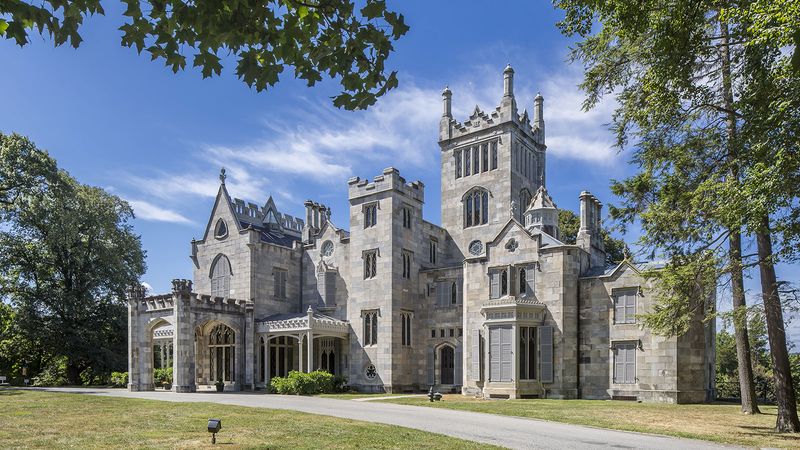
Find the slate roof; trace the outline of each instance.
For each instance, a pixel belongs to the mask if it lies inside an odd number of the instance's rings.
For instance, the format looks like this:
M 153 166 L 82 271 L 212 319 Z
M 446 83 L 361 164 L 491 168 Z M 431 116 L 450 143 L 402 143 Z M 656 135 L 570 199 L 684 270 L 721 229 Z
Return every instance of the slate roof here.
M 298 242 L 302 239 L 297 236 L 286 234 L 282 232 L 268 229 L 262 226 L 258 226 L 244 221 L 240 221 L 242 228 L 252 227 L 254 229 L 259 232 L 260 236 L 261 242 L 273 244 L 287 248 L 293 248 L 294 242 Z

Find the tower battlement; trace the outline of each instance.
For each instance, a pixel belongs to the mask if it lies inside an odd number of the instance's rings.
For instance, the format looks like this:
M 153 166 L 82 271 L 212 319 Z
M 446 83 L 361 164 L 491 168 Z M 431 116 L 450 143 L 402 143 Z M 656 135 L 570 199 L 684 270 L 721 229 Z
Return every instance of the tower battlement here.
M 400 192 L 408 197 L 424 203 L 424 184 L 419 180 L 409 183 L 400 174 L 399 170 L 393 167 L 389 167 L 383 170 L 382 174 L 375 177 L 372 182 L 366 179 L 362 179 L 358 177 L 353 177 L 348 180 L 349 192 L 349 199 L 351 200 L 385 191 L 394 190 Z

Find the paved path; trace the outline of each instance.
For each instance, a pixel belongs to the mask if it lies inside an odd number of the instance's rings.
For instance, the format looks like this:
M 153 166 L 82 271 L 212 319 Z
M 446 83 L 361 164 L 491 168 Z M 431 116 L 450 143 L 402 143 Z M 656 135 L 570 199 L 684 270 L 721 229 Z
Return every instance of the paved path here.
M 267 395 L 258 393 L 190 393 L 182 394 L 167 392 L 130 392 L 119 389 L 63 388 L 40 388 L 47 391 L 178 402 L 209 402 L 250 407 L 292 410 L 364 421 L 397 425 L 515 449 L 584 449 L 607 448 L 652 449 L 703 449 L 724 447 L 709 442 L 603 429 L 538 420 L 454 410 L 383 403 L 296 396 Z
M 354 401 L 366 402 L 371 401 L 389 400 L 396 399 L 410 398 L 421 397 L 425 397 L 427 394 L 411 394 L 407 395 L 383 396 L 374 396 L 368 397 L 351 399 Z

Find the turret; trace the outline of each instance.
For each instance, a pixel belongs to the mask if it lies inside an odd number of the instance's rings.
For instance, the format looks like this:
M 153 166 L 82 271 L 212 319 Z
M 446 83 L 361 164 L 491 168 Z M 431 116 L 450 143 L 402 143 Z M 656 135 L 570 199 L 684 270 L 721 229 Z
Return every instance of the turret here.
M 501 108 L 501 116 L 509 120 L 516 120 L 517 116 L 517 108 L 514 96 L 513 88 L 514 82 L 514 71 L 510 64 L 506 66 L 503 72 L 503 81 L 504 91 L 500 106 Z
M 580 228 L 576 240 L 576 244 L 590 254 L 591 267 L 603 267 L 605 264 L 605 253 L 601 229 L 601 215 L 602 203 L 593 195 L 587 191 L 583 191 L 580 196 Z
M 530 204 L 525 206 L 525 211 L 524 215 L 525 227 L 530 230 L 539 230 L 557 239 L 560 239 L 559 221 L 559 217 L 558 209 L 543 184 L 537 191 Z
M 543 98 L 541 94 L 537 93 L 534 102 L 533 128 L 535 136 L 536 142 L 543 145 L 545 144 L 545 125 L 543 117 Z

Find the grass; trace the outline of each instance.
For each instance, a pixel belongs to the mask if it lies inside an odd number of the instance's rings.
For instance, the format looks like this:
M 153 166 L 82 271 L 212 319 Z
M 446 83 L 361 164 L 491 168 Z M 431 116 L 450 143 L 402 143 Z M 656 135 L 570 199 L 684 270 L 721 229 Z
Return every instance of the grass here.
M 90 449 L 111 448 L 186 448 L 211 447 L 210 436 L 205 427 L 210 417 L 222 418 L 222 431 L 217 437 L 217 444 L 229 448 L 309 449 L 314 448 L 340 449 L 347 448 L 486 448 L 486 445 L 407 428 L 295 412 L 204 403 L 176 403 L 147 400 L 101 397 L 92 395 L 53 393 L 4 389 L 0 391 L 0 440 L 2 448 L 60 448 L 69 447 Z
M 765 414 L 749 416 L 741 414 L 739 405 L 720 404 L 677 405 L 595 400 L 485 400 L 457 395 L 445 395 L 443 401 L 431 403 L 427 398 L 410 398 L 383 400 L 391 403 L 452 409 L 531 418 L 629 431 L 652 433 L 754 447 L 787 447 L 800 448 L 800 434 L 778 434 L 773 432 L 776 421 L 777 408 L 773 406 L 761 406 L 761 411 Z

